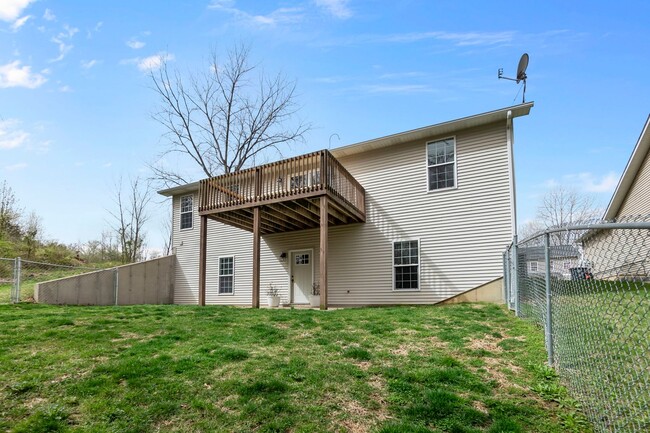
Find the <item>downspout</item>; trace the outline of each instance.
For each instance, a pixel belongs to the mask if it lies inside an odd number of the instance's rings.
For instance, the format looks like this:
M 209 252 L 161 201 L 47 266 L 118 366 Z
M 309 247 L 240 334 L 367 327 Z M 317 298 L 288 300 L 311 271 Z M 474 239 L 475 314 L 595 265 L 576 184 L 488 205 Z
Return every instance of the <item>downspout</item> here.
M 514 141 L 513 130 L 512 113 L 510 109 L 507 113 L 506 136 L 509 167 L 509 179 L 511 199 L 511 221 L 513 225 L 512 232 L 513 240 L 517 235 L 517 224 L 516 201 L 516 188 L 515 173 L 514 150 Z
M 520 313 L 519 308 L 518 277 L 518 270 L 519 260 L 518 251 L 516 201 L 515 163 L 514 160 L 514 145 L 513 130 L 512 113 L 510 109 L 507 113 L 506 130 L 507 149 L 509 166 L 509 177 L 511 200 L 511 213 L 512 231 L 513 273 L 510 277 L 511 291 L 514 295 L 514 305 L 515 313 L 518 317 Z

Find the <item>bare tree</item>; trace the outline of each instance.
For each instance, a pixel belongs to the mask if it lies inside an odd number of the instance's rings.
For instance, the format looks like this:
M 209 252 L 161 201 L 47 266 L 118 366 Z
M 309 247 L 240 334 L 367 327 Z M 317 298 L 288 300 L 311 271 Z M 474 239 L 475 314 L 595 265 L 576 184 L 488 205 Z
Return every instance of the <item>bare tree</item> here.
M 555 227 L 568 225 L 595 218 L 599 213 L 593 197 L 589 195 L 579 193 L 573 189 L 569 189 L 561 186 L 553 189 L 545 195 L 538 209 L 538 219 L 547 227 Z
M 270 78 L 249 62 L 250 49 L 240 45 L 228 51 L 225 62 L 220 62 L 215 50 L 211 54 L 209 68 L 184 80 L 178 70 L 170 71 L 169 65 L 165 61 L 159 70 L 151 73 L 152 87 L 160 98 L 160 110 L 152 116 L 166 129 L 167 147 L 160 155 L 158 163 L 151 166 L 155 179 L 167 186 L 186 184 L 189 180 L 185 173 L 164 164 L 164 158 L 172 154 L 178 154 L 200 171 L 202 176 L 210 177 L 239 170 L 247 166 L 257 155 L 261 156 L 269 150 L 280 151 L 279 146 L 302 141 L 310 126 L 295 118 L 298 108 L 295 98 L 295 82 L 289 81 L 279 74 Z
M 23 230 L 23 241 L 25 248 L 26 258 L 33 261 L 36 250 L 42 239 L 43 226 L 42 225 L 41 219 L 35 212 L 31 212 L 25 222 Z
M 116 186 L 116 190 L 114 198 L 116 208 L 116 212 L 110 212 L 114 221 L 113 228 L 119 240 L 122 263 L 132 263 L 143 259 L 146 235 L 144 227 L 150 216 L 148 213 L 148 207 L 151 200 L 151 190 L 148 184 L 138 177 L 129 181 L 127 191 L 123 191 L 123 182 L 121 178 Z
M 0 184 L 0 239 L 18 239 L 21 235 L 21 228 L 20 221 L 23 211 L 19 206 L 18 200 L 12 188 L 5 181 Z
M 173 216 L 171 212 L 169 212 L 169 216 L 163 220 L 162 227 L 162 233 L 165 239 L 162 251 L 162 255 L 166 256 L 172 254 L 173 236 L 173 229 L 172 231 L 173 222 L 172 224 Z M 171 210 L 171 205 L 167 208 Z
M 536 220 L 529 223 L 520 234 L 521 239 L 533 235 L 535 231 L 539 231 L 551 228 L 562 227 L 579 223 L 594 219 L 600 214 L 600 210 L 596 207 L 594 198 L 589 195 L 580 193 L 574 189 L 559 186 L 546 193 L 537 211 L 537 216 Z M 558 232 L 552 235 L 554 244 L 566 244 L 571 242 L 581 233 L 574 231 Z

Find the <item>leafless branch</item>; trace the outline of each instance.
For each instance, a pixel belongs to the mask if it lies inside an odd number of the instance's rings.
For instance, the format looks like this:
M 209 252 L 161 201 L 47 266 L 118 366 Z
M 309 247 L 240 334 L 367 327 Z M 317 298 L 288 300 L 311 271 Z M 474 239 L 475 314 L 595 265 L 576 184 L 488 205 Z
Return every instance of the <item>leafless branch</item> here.
M 159 70 L 151 73 L 152 88 L 159 96 L 160 108 L 152 117 L 164 127 L 167 146 L 160 155 L 178 154 L 198 169 L 202 176 L 210 177 L 243 169 L 258 156 L 271 150 L 280 151 L 280 146 L 302 141 L 310 125 L 295 118 L 299 108 L 296 102 L 295 83 L 280 75 L 268 77 L 261 70 L 256 82 L 255 73 L 258 67 L 249 63 L 250 49 L 240 44 L 229 51 L 224 62 L 220 61 L 214 49 L 210 56 L 209 68 L 184 80 L 178 71 L 172 71 L 165 61 Z M 154 179 L 168 186 L 186 183 L 187 176 L 174 170 L 155 165 L 151 166 Z

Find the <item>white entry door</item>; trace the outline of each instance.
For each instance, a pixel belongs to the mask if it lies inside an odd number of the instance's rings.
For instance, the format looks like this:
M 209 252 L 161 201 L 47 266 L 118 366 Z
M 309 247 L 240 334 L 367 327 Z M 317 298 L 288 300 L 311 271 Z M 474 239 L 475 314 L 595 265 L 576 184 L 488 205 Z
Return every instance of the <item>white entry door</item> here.
M 313 280 L 313 259 L 311 250 L 301 250 L 299 251 L 292 251 L 290 258 L 290 274 L 292 293 L 292 302 L 298 304 L 309 303 Z

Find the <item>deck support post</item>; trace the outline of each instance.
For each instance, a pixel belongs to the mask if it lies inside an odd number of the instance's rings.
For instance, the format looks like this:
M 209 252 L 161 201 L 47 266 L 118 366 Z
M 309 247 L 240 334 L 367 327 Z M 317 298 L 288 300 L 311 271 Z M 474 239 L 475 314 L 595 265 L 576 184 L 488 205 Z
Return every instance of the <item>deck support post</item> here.
M 252 299 L 252 308 L 260 308 L 260 239 L 261 223 L 260 206 L 253 207 L 253 276 Z
M 327 269 L 328 247 L 328 210 L 329 200 L 327 194 L 320 196 L 320 276 L 320 309 L 325 311 L 328 307 L 328 278 Z
M 205 306 L 206 296 L 206 282 L 207 260 L 207 216 L 203 215 L 200 218 L 200 234 L 199 257 L 199 306 Z

